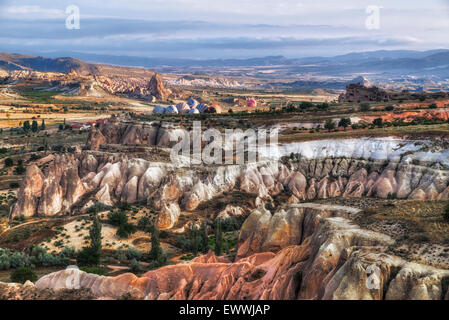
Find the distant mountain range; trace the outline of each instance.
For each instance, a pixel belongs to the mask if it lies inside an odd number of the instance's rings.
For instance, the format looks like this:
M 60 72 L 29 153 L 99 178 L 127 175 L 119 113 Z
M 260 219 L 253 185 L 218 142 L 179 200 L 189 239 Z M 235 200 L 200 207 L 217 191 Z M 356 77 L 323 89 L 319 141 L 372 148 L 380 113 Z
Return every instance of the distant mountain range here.
M 34 70 L 42 72 L 51 72 L 68 73 L 72 70 L 82 75 L 89 75 L 122 76 L 126 74 L 130 76 L 141 77 L 150 77 L 155 73 L 152 71 L 147 69 L 139 68 L 115 66 L 85 62 L 76 58 L 68 57 L 54 58 L 38 57 L 19 54 L 4 53 L 0 53 L 0 69 L 7 70 Z
M 219 59 L 203 60 L 102 55 L 76 52 L 54 52 L 45 57 L 37 57 L 18 54 L 0 53 L 0 69 L 9 70 L 32 69 L 39 71 L 46 71 L 68 73 L 73 70 L 82 75 L 91 74 L 111 76 L 148 77 L 153 75 L 153 71 L 177 74 L 207 74 L 217 77 L 224 76 L 266 79 L 276 86 L 282 81 L 292 81 L 291 86 L 295 88 L 315 88 L 319 87 L 340 88 L 349 80 L 362 75 L 375 83 L 385 86 L 400 84 L 399 88 L 412 89 L 428 88 L 434 90 L 447 90 L 449 86 L 449 50 L 445 49 L 424 51 L 400 50 L 389 51 L 385 50 L 367 52 L 357 52 L 331 57 L 287 58 L 283 56 L 270 56 L 258 58 L 240 59 Z
M 405 50 L 383 50 L 367 52 L 357 52 L 331 57 L 317 57 L 295 58 L 291 59 L 283 56 L 270 56 L 258 58 L 238 59 L 215 59 L 201 60 L 191 59 L 159 58 L 128 56 L 101 55 L 77 52 L 69 52 L 65 53 L 61 52 L 48 54 L 49 57 L 69 56 L 87 61 L 126 66 L 135 66 L 151 68 L 155 68 L 163 66 L 176 67 L 202 67 L 269 66 L 290 65 L 302 66 L 310 64 L 344 64 L 365 66 L 374 63 L 380 67 L 387 66 L 413 68 L 418 66 L 429 67 L 436 67 L 449 62 L 449 49 L 438 49 L 436 50 L 421 51 Z M 401 65 L 396 65 L 397 60 L 401 62 Z M 417 65 L 416 66 L 416 62 L 421 62 Z M 425 61 L 423 65 L 421 60 Z

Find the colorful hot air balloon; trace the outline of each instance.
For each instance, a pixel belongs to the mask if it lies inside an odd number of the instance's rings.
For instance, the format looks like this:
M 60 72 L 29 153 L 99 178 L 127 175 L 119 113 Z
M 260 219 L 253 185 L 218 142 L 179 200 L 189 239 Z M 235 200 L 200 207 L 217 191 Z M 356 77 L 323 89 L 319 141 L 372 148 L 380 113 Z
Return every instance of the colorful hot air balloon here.
M 255 99 L 252 98 L 248 100 L 247 105 L 249 107 L 256 107 L 257 105 L 257 103 Z
M 212 104 L 211 107 L 215 109 L 215 112 L 213 113 L 222 113 L 222 111 L 221 107 L 217 104 Z

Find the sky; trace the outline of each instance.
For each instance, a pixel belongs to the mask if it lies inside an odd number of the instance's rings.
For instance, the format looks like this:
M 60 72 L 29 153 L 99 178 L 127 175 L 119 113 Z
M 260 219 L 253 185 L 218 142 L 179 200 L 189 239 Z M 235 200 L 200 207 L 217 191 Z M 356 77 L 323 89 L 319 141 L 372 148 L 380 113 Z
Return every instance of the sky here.
M 9 0 L 0 0 L 0 51 L 40 55 L 75 52 L 116 55 L 151 57 L 202 59 L 225 58 L 244 58 L 282 55 L 290 58 L 312 56 L 333 56 L 350 52 L 405 49 L 422 50 L 449 48 L 449 0 L 387 0 L 319 0 L 308 1 L 294 0 L 228 0 L 224 1 L 202 0 L 112 0 L 107 1 L 87 0 Z M 66 13 L 66 7 L 75 5 L 79 10 L 79 29 L 68 29 L 65 24 L 70 14 Z

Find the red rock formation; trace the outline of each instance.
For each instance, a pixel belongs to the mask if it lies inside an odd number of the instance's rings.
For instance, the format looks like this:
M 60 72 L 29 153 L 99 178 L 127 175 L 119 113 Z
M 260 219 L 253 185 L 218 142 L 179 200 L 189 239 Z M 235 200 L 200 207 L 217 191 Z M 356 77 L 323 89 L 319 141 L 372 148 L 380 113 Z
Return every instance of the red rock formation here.
M 342 216 L 346 217 L 352 214 L 352 209 L 348 208 L 333 209 L 325 207 L 312 209 L 303 207 L 292 208 L 291 217 L 297 216 L 303 223 L 284 223 L 285 214 L 261 214 L 254 212 L 257 224 L 244 227 L 241 231 L 248 236 L 240 235 L 244 243 L 256 241 L 247 245 L 257 251 L 240 257 L 233 262 L 215 256 L 210 252 L 187 263 L 172 265 L 148 272 L 139 278 L 132 274 L 125 274 L 115 277 L 107 277 L 84 273 L 76 269 L 69 269 L 45 276 L 36 283 L 36 289 L 90 289 L 95 297 L 120 299 L 125 293 L 139 299 L 226 299 L 249 300 L 274 299 L 439 299 L 446 294 L 442 289 L 441 283 L 444 277 L 449 276 L 449 271 L 407 262 L 400 258 L 382 253 L 382 249 L 391 244 L 392 240 L 387 236 L 374 232 L 361 229 Z M 367 268 L 374 265 L 379 269 L 378 286 L 373 287 L 367 286 L 369 274 Z M 273 248 L 273 252 L 266 251 L 260 244 L 265 243 L 268 239 L 282 239 L 277 249 Z M 282 238 L 280 234 L 296 234 L 292 237 Z M 242 244 L 238 250 L 242 253 Z
M 148 88 L 151 94 L 160 100 L 164 100 L 171 94 L 170 90 L 166 89 L 161 78 L 159 74 L 155 73 L 153 77 L 151 79 L 148 85 Z

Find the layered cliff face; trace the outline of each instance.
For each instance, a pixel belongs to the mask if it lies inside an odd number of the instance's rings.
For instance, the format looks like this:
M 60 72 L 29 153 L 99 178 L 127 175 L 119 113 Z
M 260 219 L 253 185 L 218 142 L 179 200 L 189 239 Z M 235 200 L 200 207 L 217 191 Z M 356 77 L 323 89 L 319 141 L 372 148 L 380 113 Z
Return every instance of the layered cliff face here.
M 202 202 L 210 200 L 226 191 L 238 190 L 258 196 L 260 200 L 269 201 L 281 194 L 288 194 L 290 203 L 297 203 L 308 199 L 342 197 L 360 197 L 365 196 L 382 198 L 395 197 L 403 199 L 428 200 L 447 200 L 449 196 L 449 151 L 436 146 L 430 147 L 424 142 L 393 139 L 377 139 L 313 141 L 280 146 L 276 158 L 243 165 L 183 167 L 169 163 L 154 162 L 141 159 L 128 159 L 127 155 L 88 151 L 56 156 L 43 173 L 36 165 L 29 166 L 18 194 L 18 199 L 11 216 L 20 216 L 69 214 L 74 206 L 87 195 L 109 206 L 118 201 L 131 203 L 145 202 L 160 212 L 160 228 L 171 228 L 176 222 L 181 210 L 194 211 Z M 120 143 L 138 129 L 123 127 L 120 122 L 119 127 L 105 132 L 109 140 Z M 153 127 L 148 127 L 148 135 L 154 141 L 169 134 L 173 131 L 152 131 Z M 129 133 L 118 135 L 123 130 Z M 285 153 L 291 156 L 281 158 Z M 275 153 L 266 151 L 269 156 Z
M 386 254 L 384 249 L 394 241 L 386 235 L 362 229 L 350 221 L 350 217 L 359 213 L 354 208 L 321 206 L 314 204 L 303 204 L 290 206 L 273 214 L 262 208 L 254 210 L 242 227 L 238 254 L 234 262 L 215 257 L 212 252 L 187 263 L 168 266 L 148 272 L 140 278 L 132 274 L 124 274 L 117 277 L 106 277 L 85 273 L 75 268 L 68 269 L 45 276 L 35 284 L 38 290 L 89 289 L 95 297 L 121 298 L 126 293 L 138 299 L 362 299 L 449 299 L 449 294 L 444 284 L 449 275 L 449 271 L 409 262 L 397 257 Z
M 86 145 L 92 150 L 99 150 L 100 146 L 110 144 L 133 145 L 144 145 L 166 147 L 170 147 L 176 144 L 177 137 L 185 133 L 180 128 L 167 123 L 160 123 L 159 121 L 138 123 L 131 121 L 121 121 L 114 117 L 112 117 L 109 121 L 104 124 L 102 124 L 98 130 L 94 130 L 90 133 Z

